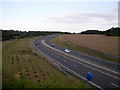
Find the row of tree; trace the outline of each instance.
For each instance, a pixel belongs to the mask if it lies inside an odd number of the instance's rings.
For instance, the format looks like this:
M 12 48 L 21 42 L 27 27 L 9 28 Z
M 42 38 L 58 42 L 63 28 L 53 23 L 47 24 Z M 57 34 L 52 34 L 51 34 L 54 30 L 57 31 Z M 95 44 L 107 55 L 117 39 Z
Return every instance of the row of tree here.
M 20 31 L 16 30 L 17 31 L 13 30 L 1 30 L 0 31 L 2 31 L 2 40 L 6 40 L 13 39 L 17 37 L 21 38 L 28 37 L 32 37 L 41 35 L 45 36 L 43 35 L 57 34 L 73 34 L 69 32 L 65 32 L 53 31 L 27 31 L 29 32 L 24 31 Z M 104 34 L 108 36 L 120 36 L 120 28 L 118 27 L 114 28 L 113 26 L 111 29 L 105 31 L 93 30 L 89 30 L 81 32 L 80 34 Z
M 120 28 L 118 27 L 114 28 L 113 26 L 112 28 L 105 31 L 92 30 L 89 30 L 81 32 L 80 34 L 104 34 L 108 36 L 120 36 Z
M 24 31 L 20 31 L 16 30 L 17 31 L 11 30 L 2 30 L 2 40 L 5 41 L 3 40 L 15 39 L 17 37 L 21 38 L 30 37 L 38 36 L 42 35 L 42 36 L 46 35 L 55 34 L 71 34 L 69 32 L 65 32 L 51 31 L 27 31 L 29 32 Z

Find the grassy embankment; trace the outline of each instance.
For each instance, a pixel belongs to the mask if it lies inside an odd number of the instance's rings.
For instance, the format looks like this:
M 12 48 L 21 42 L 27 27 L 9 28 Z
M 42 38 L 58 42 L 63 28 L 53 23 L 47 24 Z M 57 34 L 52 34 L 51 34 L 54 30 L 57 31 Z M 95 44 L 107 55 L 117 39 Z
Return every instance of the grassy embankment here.
M 102 52 L 95 50 L 94 50 L 90 48 L 85 47 L 78 45 L 76 45 L 67 40 L 64 39 L 60 37 L 55 37 L 57 38 L 54 38 L 50 41 L 53 43 L 59 46 L 61 46 L 69 49 L 75 51 L 85 54 L 99 58 L 106 60 L 115 62 L 120 63 L 120 59 L 119 61 L 118 59 L 111 56 L 106 55 Z
M 31 52 L 32 49 L 38 52 L 33 46 L 32 44 L 33 40 L 32 38 L 26 38 L 17 40 L 9 41 L 5 41 L 3 42 L 2 53 L 2 65 L 3 73 L 2 71 L 3 76 L 2 80 L 3 88 L 86 88 L 86 83 L 81 80 L 80 80 L 76 77 L 71 75 L 71 78 L 69 78 L 62 73 L 62 72 L 57 69 L 40 57 L 36 55 Z

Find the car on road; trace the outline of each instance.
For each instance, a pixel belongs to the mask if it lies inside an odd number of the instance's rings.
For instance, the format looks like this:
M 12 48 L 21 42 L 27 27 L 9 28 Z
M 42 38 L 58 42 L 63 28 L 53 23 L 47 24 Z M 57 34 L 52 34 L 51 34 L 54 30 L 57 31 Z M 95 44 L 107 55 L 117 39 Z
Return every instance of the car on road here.
M 50 45 L 53 47 L 56 45 L 52 44 Z
M 70 53 L 70 50 L 68 49 L 63 50 L 67 53 Z
M 66 48 L 63 48 L 64 51 Z

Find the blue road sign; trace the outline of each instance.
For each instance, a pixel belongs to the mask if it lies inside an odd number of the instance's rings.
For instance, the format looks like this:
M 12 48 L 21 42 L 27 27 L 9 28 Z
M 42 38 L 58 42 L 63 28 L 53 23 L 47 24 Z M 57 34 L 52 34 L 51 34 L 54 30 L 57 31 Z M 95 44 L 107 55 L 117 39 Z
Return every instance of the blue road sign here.
M 93 73 L 89 73 L 88 71 L 87 76 L 87 80 L 92 81 L 94 76 Z

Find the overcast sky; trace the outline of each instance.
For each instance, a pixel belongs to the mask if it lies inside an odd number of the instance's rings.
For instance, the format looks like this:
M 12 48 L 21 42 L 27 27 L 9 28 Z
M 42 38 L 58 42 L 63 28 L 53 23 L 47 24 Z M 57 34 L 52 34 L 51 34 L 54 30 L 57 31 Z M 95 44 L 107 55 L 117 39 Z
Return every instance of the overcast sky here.
M 118 4 L 117 0 L 106 0 L 106 2 L 101 0 L 97 0 L 97 2 L 93 2 L 96 0 L 91 1 L 91 2 L 87 0 L 81 0 L 78 2 L 75 1 L 77 0 L 70 0 L 69 2 L 66 0 L 66 2 L 61 1 L 57 0 L 60 2 L 55 2 L 56 1 L 52 0 L 53 2 L 51 2 L 47 0 L 45 0 L 47 2 L 42 2 L 43 0 L 39 0 L 39 2 L 35 0 L 34 2 L 31 0 L 33 2 L 31 2 L 27 0 L 27 2 L 24 2 L 21 0 L 21 2 L 16 2 L 13 0 L 11 2 L 7 0 L 2 0 L 0 3 L 0 29 L 11 29 L 25 31 L 59 31 L 76 32 L 80 32 L 82 31 L 95 29 L 100 30 L 106 30 L 112 27 L 117 27 L 118 25 Z M 112 2 L 107 2 L 110 1 Z

